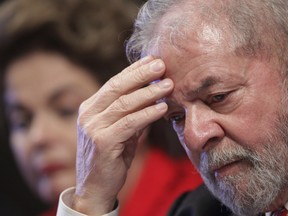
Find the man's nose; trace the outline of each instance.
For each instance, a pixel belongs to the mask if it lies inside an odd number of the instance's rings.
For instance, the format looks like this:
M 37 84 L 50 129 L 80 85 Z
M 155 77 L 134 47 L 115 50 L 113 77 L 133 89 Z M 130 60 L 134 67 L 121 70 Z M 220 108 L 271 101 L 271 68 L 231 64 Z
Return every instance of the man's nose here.
M 223 128 L 221 126 L 221 114 L 217 113 L 204 103 L 200 102 L 194 102 L 186 111 L 186 115 L 184 133 L 184 140 L 187 147 L 192 151 L 205 151 L 214 146 L 219 140 L 223 138 L 225 133 Z

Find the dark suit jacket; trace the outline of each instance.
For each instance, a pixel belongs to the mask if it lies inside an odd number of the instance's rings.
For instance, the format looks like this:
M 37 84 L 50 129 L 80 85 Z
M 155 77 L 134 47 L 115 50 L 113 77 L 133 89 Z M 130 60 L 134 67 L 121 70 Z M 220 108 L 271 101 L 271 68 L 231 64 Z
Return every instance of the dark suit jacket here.
M 192 191 L 184 193 L 183 195 L 178 198 L 172 207 L 168 214 L 168 216 L 229 216 L 231 215 L 231 211 L 225 206 L 216 199 L 208 190 L 205 185 L 201 185 L 196 189 Z

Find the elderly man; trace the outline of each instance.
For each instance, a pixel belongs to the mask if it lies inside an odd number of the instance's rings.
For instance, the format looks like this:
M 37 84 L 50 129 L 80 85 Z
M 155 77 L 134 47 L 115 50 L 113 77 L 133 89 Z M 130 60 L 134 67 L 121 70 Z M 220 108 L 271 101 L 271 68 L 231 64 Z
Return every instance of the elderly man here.
M 163 116 L 172 124 L 189 158 L 198 169 L 210 191 L 237 215 L 250 216 L 261 214 L 271 215 L 275 211 L 283 211 L 288 201 L 288 139 L 287 86 L 288 48 L 288 0 L 282 0 L 180 0 L 149 0 L 141 10 L 135 25 L 135 31 L 127 44 L 127 51 L 131 61 L 136 62 L 106 83 L 100 91 L 81 105 L 78 123 L 79 131 L 78 159 L 77 166 L 78 172 L 76 189 L 71 189 L 63 193 L 59 208 L 59 216 L 63 209 L 71 211 L 67 206 L 63 206 L 65 202 L 73 209 L 87 215 L 117 214 L 116 200 L 117 194 L 123 184 L 136 147 L 137 139 L 143 128 Z

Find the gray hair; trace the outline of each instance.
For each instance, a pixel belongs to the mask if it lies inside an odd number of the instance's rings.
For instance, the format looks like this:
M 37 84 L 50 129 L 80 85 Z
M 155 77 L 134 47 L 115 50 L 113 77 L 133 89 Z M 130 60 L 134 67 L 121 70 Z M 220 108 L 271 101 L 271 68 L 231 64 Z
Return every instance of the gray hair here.
M 126 52 L 129 62 L 135 62 L 141 58 L 141 53 L 146 49 L 152 38 L 151 37 L 154 32 L 154 29 L 158 22 L 169 9 L 178 1 L 172 0 L 153 0 L 151 1 L 147 1 L 142 7 L 139 12 L 136 20 L 134 24 L 134 31 L 129 40 L 126 47 Z
M 127 42 L 126 51 L 127 56 L 130 62 L 134 62 L 138 60 L 146 53 L 152 42 L 156 40 L 157 34 L 157 26 L 162 17 L 175 7 L 185 3 L 189 3 L 189 10 L 193 10 L 195 13 L 206 21 L 224 29 L 225 33 L 232 36 L 236 55 L 260 57 L 270 57 L 275 56 L 280 65 L 285 67 L 285 75 L 288 56 L 288 0 L 243 0 L 221 1 L 213 0 L 209 1 L 193 0 L 148 0 L 140 10 L 134 25 L 134 32 L 131 37 Z M 176 25 L 170 27 L 179 33 L 179 29 L 176 21 Z M 193 22 L 190 15 L 189 23 Z M 178 16 L 185 21 L 184 16 Z

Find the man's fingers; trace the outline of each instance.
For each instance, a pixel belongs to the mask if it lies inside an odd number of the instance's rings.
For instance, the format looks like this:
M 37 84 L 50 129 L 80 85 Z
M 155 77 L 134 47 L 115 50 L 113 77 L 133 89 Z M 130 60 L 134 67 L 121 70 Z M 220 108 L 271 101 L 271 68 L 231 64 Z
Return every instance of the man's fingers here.
M 155 59 L 145 64 L 142 64 L 139 62 L 131 68 L 129 67 L 120 73 L 113 77 L 107 82 L 103 86 L 98 92 L 85 102 L 94 105 L 94 112 L 100 112 L 104 110 L 112 103 L 121 96 L 131 92 L 148 84 L 154 80 L 159 79 L 164 74 L 165 70 L 165 66 L 163 61 L 159 59 Z
M 162 102 L 163 103 L 155 104 L 153 105 L 134 113 L 127 115 L 118 121 L 113 124 L 108 130 L 113 131 L 116 135 L 117 133 L 117 138 L 116 142 L 119 143 L 123 143 L 130 139 L 132 137 L 136 135 L 138 131 L 140 131 L 147 127 L 148 125 L 157 120 L 161 118 L 167 111 L 168 107 L 166 103 Z M 110 135 L 113 136 L 113 134 Z
M 135 62 L 128 67 L 124 70 L 123 69 L 123 73 L 129 73 L 131 71 L 135 70 L 136 68 L 140 68 L 139 67 L 149 63 L 154 60 L 156 59 L 158 59 L 152 56 L 147 56 L 143 58 L 138 61 Z
M 112 124 L 127 115 L 131 113 L 136 112 L 154 103 L 158 100 L 164 97 L 168 94 L 173 90 L 173 84 L 172 80 L 168 79 L 164 79 L 157 83 L 152 84 L 144 88 L 139 89 L 127 95 L 123 95 L 116 100 L 104 111 L 100 114 L 102 119 L 107 119 L 107 125 Z

